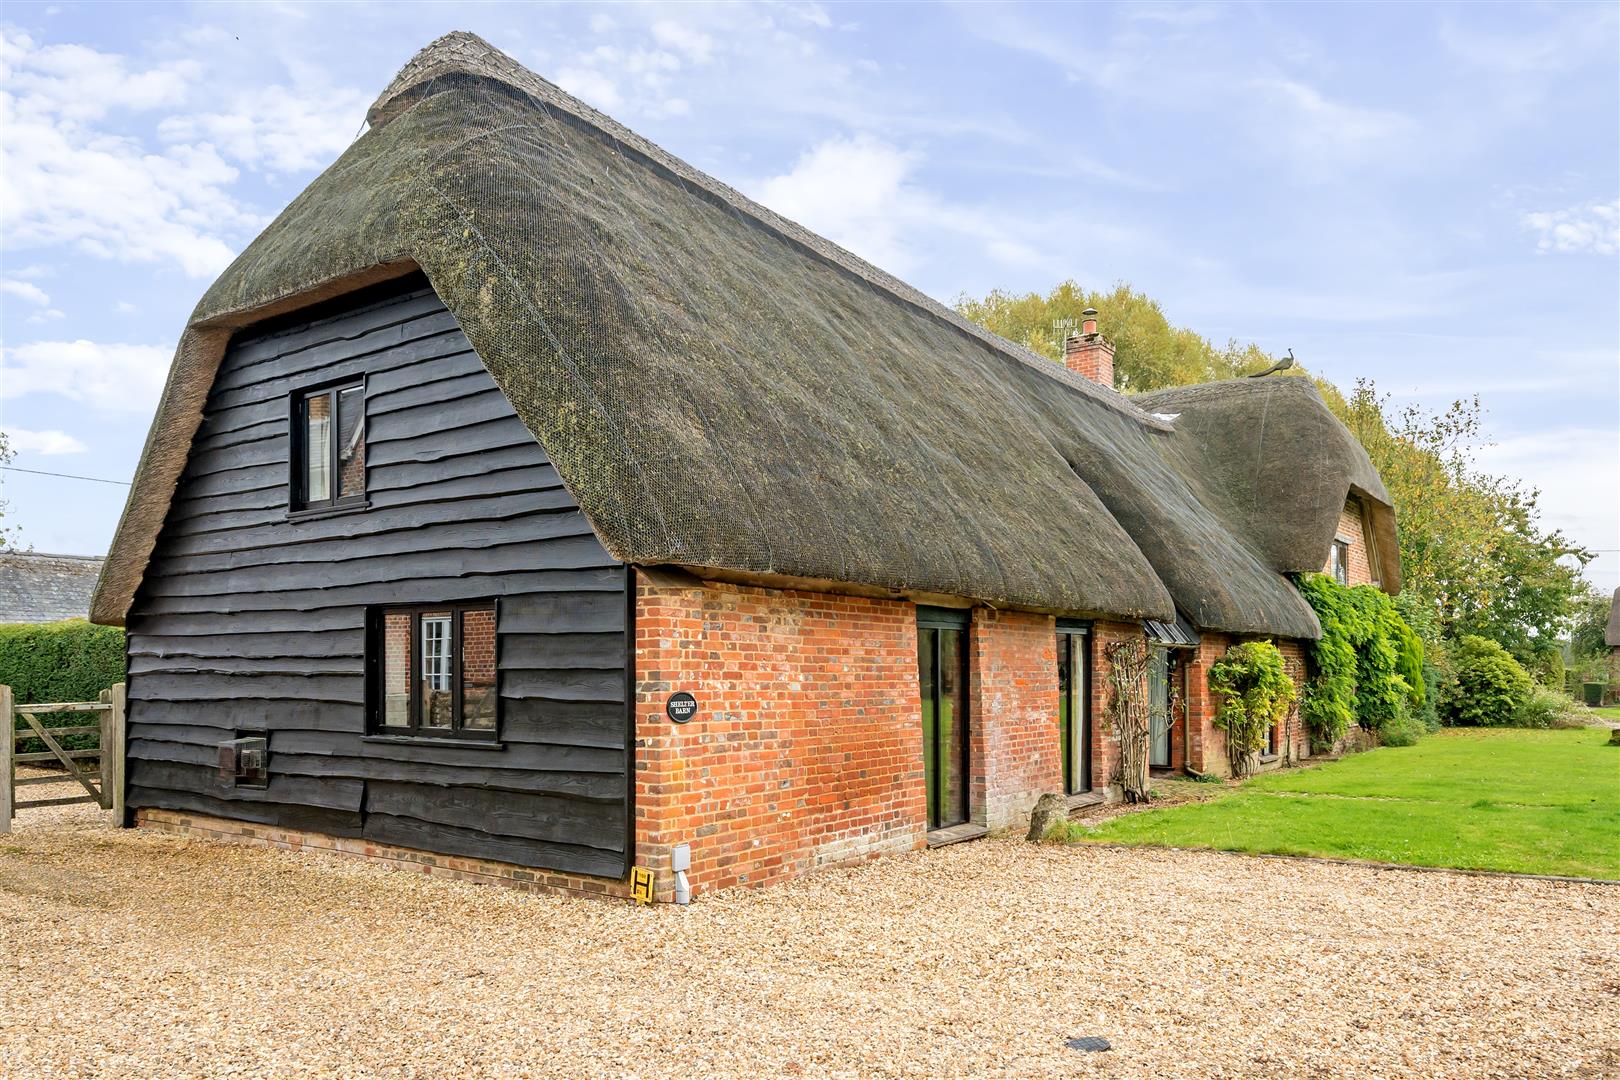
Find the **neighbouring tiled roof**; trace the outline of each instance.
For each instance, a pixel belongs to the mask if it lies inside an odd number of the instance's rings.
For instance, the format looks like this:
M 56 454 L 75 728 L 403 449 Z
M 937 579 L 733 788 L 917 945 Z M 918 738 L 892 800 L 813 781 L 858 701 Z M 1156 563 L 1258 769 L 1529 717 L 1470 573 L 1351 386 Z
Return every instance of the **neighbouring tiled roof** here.
M 41 623 L 88 616 L 91 594 L 105 559 L 98 557 L 21 552 L 0 552 L 0 623 Z

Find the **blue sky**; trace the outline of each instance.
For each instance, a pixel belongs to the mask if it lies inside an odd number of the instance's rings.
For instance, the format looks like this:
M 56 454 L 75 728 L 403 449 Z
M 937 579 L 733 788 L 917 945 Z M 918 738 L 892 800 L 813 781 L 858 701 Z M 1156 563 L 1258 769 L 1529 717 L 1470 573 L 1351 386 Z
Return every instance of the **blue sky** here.
M 1344 387 L 1366 376 L 1397 401 L 1433 408 L 1478 392 L 1495 442 L 1479 451 L 1487 467 L 1542 489 L 1546 521 L 1603 554 L 1587 573 L 1606 590 L 1620 583 L 1620 29 L 1616 5 L 959 5 L 31 4 L 11 1 L 0 16 L 0 144 L 0 424 L 14 439 L 18 467 L 128 480 L 173 348 L 190 308 L 218 270 L 362 130 L 365 107 L 416 49 L 446 30 L 469 28 L 680 156 L 947 301 L 964 291 L 1044 289 L 1068 276 L 1095 287 L 1123 280 L 1159 299 L 1172 319 L 1219 341 L 1234 337 L 1295 355 Z M 111 539 L 124 488 L 0 472 L 9 518 L 37 550 L 99 554 Z

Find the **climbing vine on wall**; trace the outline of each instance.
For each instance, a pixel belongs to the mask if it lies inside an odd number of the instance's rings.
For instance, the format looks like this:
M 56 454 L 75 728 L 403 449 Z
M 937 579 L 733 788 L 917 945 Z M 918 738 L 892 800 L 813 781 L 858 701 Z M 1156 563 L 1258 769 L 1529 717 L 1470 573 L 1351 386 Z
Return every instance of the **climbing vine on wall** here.
M 1312 574 L 1299 578 L 1299 590 L 1317 614 L 1323 636 L 1309 647 L 1314 673 L 1305 688 L 1301 708 L 1315 750 L 1329 750 L 1354 723 L 1378 733 L 1409 726 L 1412 711 L 1423 704 L 1422 643 L 1396 610 L 1387 595 L 1372 585 L 1344 587 L 1326 575 Z
M 1220 704 L 1212 722 L 1224 733 L 1232 774 L 1239 778 L 1250 773 L 1256 755 L 1267 745 L 1269 731 L 1287 717 L 1295 698 L 1295 688 L 1287 673 L 1281 652 L 1271 642 L 1246 642 L 1233 647 L 1209 668 L 1208 681 Z
M 1108 664 L 1107 682 L 1110 689 L 1108 714 L 1119 743 L 1119 778 L 1124 799 L 1132 804 L 1148 800 L 1149 775 L 1150 709 L 1147 688 L 1149 651 L 1145 641 L 1133 639 L 1109 642 L 1103 651 Z

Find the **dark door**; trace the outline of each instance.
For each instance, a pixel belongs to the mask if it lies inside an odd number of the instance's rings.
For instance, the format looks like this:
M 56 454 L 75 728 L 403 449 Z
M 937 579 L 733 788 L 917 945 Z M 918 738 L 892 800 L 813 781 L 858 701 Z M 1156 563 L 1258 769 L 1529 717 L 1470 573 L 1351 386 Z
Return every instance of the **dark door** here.
M 1173 725 L 1171 716 L 1170 683 L 1173 663 L 1169 649 L 1154 645 L 1150 650 L 1149 670 L 1150 742 L 1149 764 L 1153 767 L 1169 768 L 1171 764 L 1171 733 Z
M 1064 789 L 1066 794 L 1078 794 L 1091 791 L 1091 729 L 1088 652 L 1089 636 L 1085 631 L 1063 629 L 1061 625 L 1056 637 L 1058 663 L 1060 740 Z
M 947 609 L 919 609 L 918 637 L 919 668 L 929 829 L 940 829 L 968 821 L 968 737 L 966 613 Z

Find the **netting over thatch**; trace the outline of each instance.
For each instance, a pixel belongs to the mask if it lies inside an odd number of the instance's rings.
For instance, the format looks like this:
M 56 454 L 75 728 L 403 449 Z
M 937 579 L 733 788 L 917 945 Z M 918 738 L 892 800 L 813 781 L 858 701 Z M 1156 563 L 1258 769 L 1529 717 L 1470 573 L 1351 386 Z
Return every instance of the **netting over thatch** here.
M 1324 558 L 1347 489 L 1377 481 L 1353 440 L 1331 439 L 1278 465 L 1320 497 L 1290 501 L 1304 516 L 1287 531 L 1256 525 L 1205 489 L 1203 457 L 1218 440 L 1176 430 L 1113 393 L 995 337 L 822 239 L 757 206 L 563 93 L 470 34 L 451 34 L 417 55 L 370 111 L 371 127 L 244 252 L 202 299 L 181 344 L 97 598 L 96 618 L 119 622 L 138 584 L 231 328 L 419 264 L 549 456 L 609 550 L 621 560 L 840 582 L 1066 612 L 1173 619 L 1178 604 L 1202 627 L 1314 636 L 1316 621 L 1280 573 Z M 1316 397 L 1265 387 L 1230 391 L 1281 403 L 1267 424 L 1313 432 L 1335 424 Z

